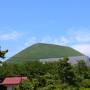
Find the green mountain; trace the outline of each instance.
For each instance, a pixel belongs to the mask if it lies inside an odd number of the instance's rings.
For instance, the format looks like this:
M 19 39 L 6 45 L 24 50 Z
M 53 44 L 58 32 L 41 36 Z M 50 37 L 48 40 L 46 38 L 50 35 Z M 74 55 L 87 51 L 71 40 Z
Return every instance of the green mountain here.
M 51 44 L 50 44 L 39 43 L 35 44 L 29 47 L 18 53 L 14 56 L 9 59 L 9 61 L 17 61 L 32 60 L 40 59 L 55 58 L 65 57 L 74 56 L 82 56 L 83 54 L 79 52 L 72 48 L 66 46 L 62 46 Z

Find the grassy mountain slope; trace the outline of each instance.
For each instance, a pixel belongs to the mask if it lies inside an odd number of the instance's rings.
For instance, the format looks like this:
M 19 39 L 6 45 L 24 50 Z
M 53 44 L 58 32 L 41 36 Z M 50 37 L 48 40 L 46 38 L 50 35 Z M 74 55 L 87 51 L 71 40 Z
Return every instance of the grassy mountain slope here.
M 9 59 L 10 60 L 16 60 L 20 61 L 27 60 L 39 59 L 52 58 L 57 58 L 67 56 L 65 57 L 72 56 L 79 56 L 83 55 L 83 54 L 69 47 L 56 45 L 52 44 L 48 44 L 38 43 L 39 44 L 35 44 L 31 46 L 16 54 L 16 55 Z

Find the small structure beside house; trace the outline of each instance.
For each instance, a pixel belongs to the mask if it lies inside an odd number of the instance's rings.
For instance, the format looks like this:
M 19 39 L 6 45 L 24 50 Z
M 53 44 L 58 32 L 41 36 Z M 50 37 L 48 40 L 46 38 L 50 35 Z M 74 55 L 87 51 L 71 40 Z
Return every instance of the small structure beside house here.
M 7 90 L 12 90 L 14 86 L 19 85 L 21 83 L 23 82 L 21 81 L 27 80 L 27 77 L 19 76 L 10 76 L 6 77 L 0 80 L 0 82 L 1 80 L 0 85 L 8 87 L 7 88 Z

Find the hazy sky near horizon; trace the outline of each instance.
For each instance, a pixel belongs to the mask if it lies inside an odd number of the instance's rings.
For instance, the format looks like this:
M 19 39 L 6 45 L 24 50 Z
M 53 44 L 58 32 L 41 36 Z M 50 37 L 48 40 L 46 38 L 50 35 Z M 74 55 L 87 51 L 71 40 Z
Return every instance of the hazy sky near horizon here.
M 9 57 L 15 54 L 21 50 L 35 43 L 49 43 L 61 45 L 64 45 L 72 47 L 80 51 L 89 56 L 90 56 L 90 0 L 3 0 L 1 1 L 0 2 L 0 45 L 2 48 L 3 49 L 9 49 L 9 53 L 8 53 L 7 57 Z

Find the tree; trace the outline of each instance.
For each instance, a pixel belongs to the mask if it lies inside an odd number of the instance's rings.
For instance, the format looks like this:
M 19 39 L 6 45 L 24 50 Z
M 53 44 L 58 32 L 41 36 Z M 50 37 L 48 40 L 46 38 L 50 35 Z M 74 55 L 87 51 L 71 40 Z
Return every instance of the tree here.
M 76 77 L 75 79 L 75 75 L 72 69 L 72 67 L 70 63 L 68 63 L 68 58 L 64 58 L 64 59 L 59 61 L 58 66 L 58 71 L 59 77 L 62 82 L 63 83 L 74 84 Z
M 83 81 L 82 79 L 81 86 L 86 88 L 90 88 L 90 79 L 84 79 Z
M 24 80 L 26 81 L 23 81 L 20 85 L 15 87 L 14 90 L 34 90 L 33 87 L 32 83 L 28 80 Z
M 9 50 L 1 51 L 0 49 L 0 58 L 5 58 L 5 55 L 8 51 Z M 0 46 L 0 48 L 1 48 L 1 47 Z
M 80 77 L 85 78 L 89 75 L 87 75 L 88 73 L 88 68 L 83 60 L 81 60 L 77 63 L 77 67 L 75 68 L 77 68 L 77 72 Z

